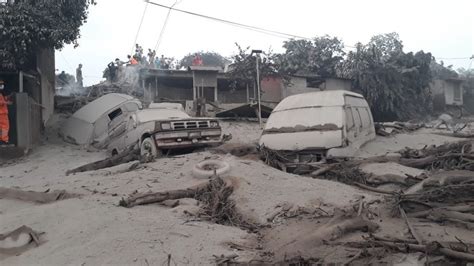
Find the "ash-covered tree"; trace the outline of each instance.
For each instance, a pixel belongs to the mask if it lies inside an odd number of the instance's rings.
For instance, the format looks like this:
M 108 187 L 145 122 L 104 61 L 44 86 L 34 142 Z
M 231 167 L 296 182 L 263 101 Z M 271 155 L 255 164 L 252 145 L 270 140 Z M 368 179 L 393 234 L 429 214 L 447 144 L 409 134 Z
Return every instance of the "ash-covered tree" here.
M 430 113 L 432 101 L 429 88 L 429 84 L 432 80 L 430 66 L 432 58 L 431 54 L 421 51 L 414 53 L 403 53 L 403 46 L 401 41 L 396 33 L 389 34 L 379 35 L 373 37 L 368 44 L 364 44 L 358 43 L 355 50 L 348 53 L 346 58 L 339 71 L 340 76 L 353 79 L 355 89 L 359 90 L 364 94 L 370 105 L 375 119 L 379 121 L 401 120 L 405 120 Z
M 438 63 L 433 57 L 433 59 L 430 66 L 433 78 L 438 79 L 458 78 L 458 73 L 454 70 L 452 65 L 445 66 L 443 61 L 442 60 Z
M 289 74 L 313 74 L 325 77 L 331 77 L 336 76 L 336 69 L 338 65 L 343 59 L 345 52 L 343 51 L 344 45 L 338 38 L 326 35 L 321 37 L 317 37 L 312 40 L 296 40 L 292 39 L 283 43 L 283 48 L 285 48 L 285 52 L 279 56 L 278 61 L 282 71 Z
M 238 50 L 236 54 L 231 57 L 231 64 L 229 67 L 229 72 L 227 73 L 235 82 L 234 86 L 238 83 L 251 84 L 256 84 L 256 78 L 257 74 L 256 67 L 256 54 L 251 54 L 251 50 L 250 47 L 242 48 L 237 42 L 236 45 Z M 260 54 L 259 69 L 260 77 L 260 81 L 265 77 L 272 76 L 285 77 L 278 64 L 278 56 L 280 55 L 274 53 L 270 50 L 271 51 L 264 52 Z
M 220 67 L 224 68 L 226 64 L 230 63 L 230 61 L 218 53 L 210 51 L 207 52 L 201 51 L 193 53 L 190 53 L 182 58 L 179 62 L 179 67 L 182 68 L 186 68 L 192 65 L 192 61 L 197 53 L 202 59 L 204 67 L 205 66 L 209 66 Z
M 77 40 L 80 36 L 80 26 L 85 23 L 88 15 L 88 6 L 95 4 L 95 0 L 15 0 L 0 4 L 0 65 L 11 69 L 22 68 L 28 65 L 33 57 L 36 51 L 41 48 L 50 48 L 59 49 L 63 48 L 65 44 L 71 44 L 78 45 Z

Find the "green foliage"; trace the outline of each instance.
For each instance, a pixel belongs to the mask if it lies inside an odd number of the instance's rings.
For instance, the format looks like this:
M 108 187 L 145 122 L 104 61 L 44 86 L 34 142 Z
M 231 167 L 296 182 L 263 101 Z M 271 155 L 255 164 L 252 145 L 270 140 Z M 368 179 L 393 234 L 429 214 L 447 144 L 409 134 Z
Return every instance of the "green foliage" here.
M 30 63 L 36 51 L 40 48 L 50 48 L 59 49 L 63 48 L 65 44 L 73 44 L 77 46 L 77 40 L 80 36 L 80 26 L 86 22 L 88 13 L 87 10 L 89 6 L 95 4 L 95 0 L 17 0 L 13 3 L 5 4 L 0 4 L 0 42 L 2 45 L 0 48 L 0 68 L 20 68 L 24 67 Z
M 281 71 L 290 74 L 314 74 L 324 77 L 331 77 L 336 75 L 336 66 L 342 61 L 345 54 L 343 50 L 344 46 L 342 42 L 338 38 L 327 36 L 318 37 L 311 41 L 305 40 L 293 40 L 285 41 L 283 46 L 286 50 L 285 53 L 280 56 L 278 61 L 281 66 Z
M 440 63 L 438 63 L 434 60 L 433 59 L 430 66 L 433 78 L 438 79 L 458 78 L 458 74 L 452 69 L 452 65 L 447 66 L 444 66 L 444 62 L 440 60 Z
M 232 63 L 230 67 L 229 75 L 234 79 L 241 81 L 248 82 L 256 80 L 256 56 L 251 54 L 250 47 L 242 48 L 237 42 L 236 45 L 238 50 L 237 54 L 233 55 L 231 58 Z M 280 76 L 279 66 L 277 63 L 278 55 L 273 53 L 272 51 L 268 51 L 261 54 L 259 64 L 260 75 L 260 79 L 267 76 Z
M 230 61 L 221 55 L 215 52 L 209 52 L 211 51 L 205 52 L 202 51 L 194 53 L 190 53 L 181 59 L 179 63 L 179 67 L 182 68 L 186 68 L 192 65 L 192 62 L 194 58 L 195 54 L 199 54 L 201 56 L 203 63 L 204 66 L 209 66 L 220 67 L 224 68 L 226 64 L 230 62 Z
M 389 34 L 374 36 L 369 43 L 365 45 L 358 43 L 355 51 L 349 52 L 346 59 L 342 65 L 339 74 L 344 77 L 353 79 L 355 88 L 361 91 L 368 101 L 376 120 L 406 120 L 430 112 L 431 108 L 431 98 L 429 88 L 431 77 L 430 63 L 432 58 L 431 54 L 420 51 L 416 53 L 404 53 L 402 43 L 399 39 L 397 34 L 393 33 Z

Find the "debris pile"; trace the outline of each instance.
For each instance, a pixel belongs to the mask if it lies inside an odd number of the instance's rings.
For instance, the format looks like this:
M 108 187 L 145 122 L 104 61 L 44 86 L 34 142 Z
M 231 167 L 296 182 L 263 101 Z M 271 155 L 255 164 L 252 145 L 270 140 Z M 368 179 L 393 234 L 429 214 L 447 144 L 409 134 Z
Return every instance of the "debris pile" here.
M 469 140 L 455 143 L 444 144 L 437 147 L 435 146 L 426 147 L 420 150 L 408 148 L 400 152 L 401 156 L 400 163 L 407 166 L 430 170 L 441 169 L 448 170 L 461 169 L 474 171 L 474 152 L 473 141 Z
M 405 133 L 412 132 L 424 127 L 426 125 L 422 124 L 406 122 L 385 122 L 383 123 L 375 123 L 375 126 L 376 134 L 380 136 L 388 136 L 397 134 L 401 133 Z
M 209 181 L 193 187 L 183 189 L 161 192 L 154 192 L 132 195 L 125 199 L 120 200 L 119 205 L 128 208 L 136 206 L 163 202 L 163 201 L 187 198 L 193 198 L 197 200 L 202 204 L 200 210 L 196 215 L 199 218 L 219 224 L 234 226 L 253 231 L 258 227 L 240 215 L 236 209 L 235 202 L 229 198 L 233 192 L 234 188 L 229 179 L 223 179 L 218 176 L 213 176 Z

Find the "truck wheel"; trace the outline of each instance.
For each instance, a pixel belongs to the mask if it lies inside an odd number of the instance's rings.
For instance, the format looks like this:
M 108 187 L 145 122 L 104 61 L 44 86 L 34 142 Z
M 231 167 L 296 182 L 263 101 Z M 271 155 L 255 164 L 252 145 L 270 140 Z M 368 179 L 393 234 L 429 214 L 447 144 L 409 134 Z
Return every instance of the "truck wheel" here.
M 215 174 L 219 176 L 226 173 L 230 170 L 230 166 L 229 163 L 219 160 L 205 160 L 195 165 L 192 171 L 193 176 L 196 178 L 205 179 L 211 177 Z
M 143 158 L 144 156 L 148 157 L 152 157 L 154 158 L 158 156 L 159 154 L 159 153 L 154 142 L 153 141 L 150 137 L 146 137 L 142 142 L 140 146 L 140 154 Z

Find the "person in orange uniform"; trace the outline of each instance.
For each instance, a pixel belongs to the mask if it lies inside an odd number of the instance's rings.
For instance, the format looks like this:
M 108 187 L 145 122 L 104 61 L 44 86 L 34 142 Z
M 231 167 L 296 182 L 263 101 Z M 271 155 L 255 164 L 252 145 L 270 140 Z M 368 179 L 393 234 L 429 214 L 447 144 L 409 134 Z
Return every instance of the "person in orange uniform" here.
M 9 100 L 9 97 L 6 96 L 5 91 L 5 85 L 3 80 L 0 80 L 0 144 L 5 144 L 9 142 L 9 124 L 8 111 L 8 107 L 7 105 L 11 104 Z

